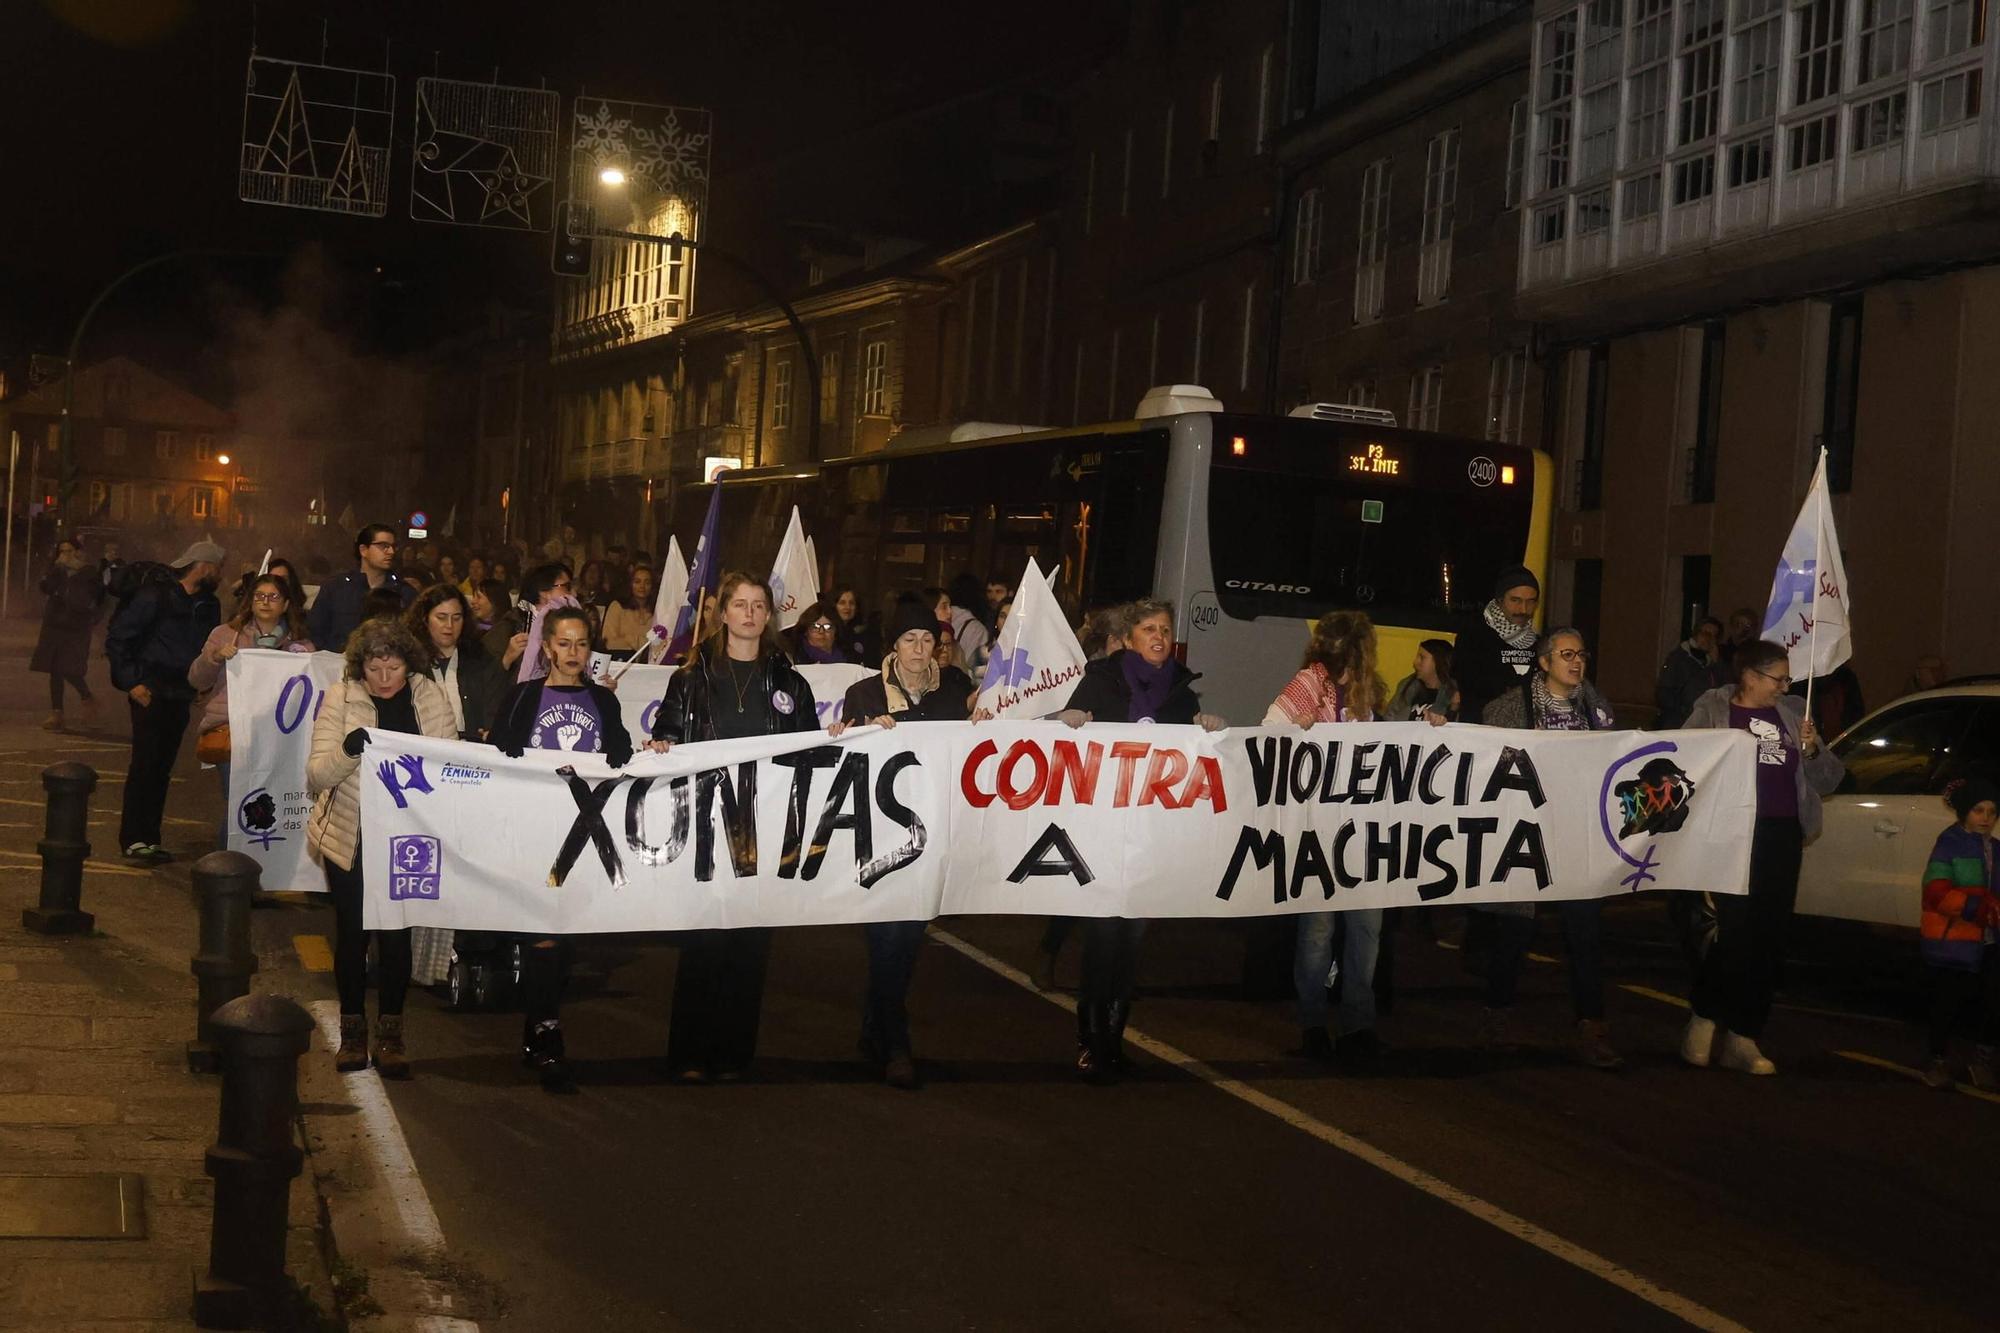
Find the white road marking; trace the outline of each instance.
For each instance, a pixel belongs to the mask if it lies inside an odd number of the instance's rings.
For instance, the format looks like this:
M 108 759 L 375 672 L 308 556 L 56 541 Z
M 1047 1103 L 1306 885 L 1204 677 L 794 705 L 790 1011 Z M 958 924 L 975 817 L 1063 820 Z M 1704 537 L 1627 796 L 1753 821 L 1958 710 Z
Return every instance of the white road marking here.
M 1220 1092 L 1244 1102 L 1434 1198 L 1625 1291 L 1696 1328 L 1721 1333 L 1747 1333 L 1745 1326 L 1517 1215 L 1473 1195 L 1240 1080 L 1228 1076 L 1171 1045 L 1128 1026 L 1124 1036 L 1133 1045 L 1157 1059 L 1177 1067 Z M 930 935 L 986 969 L 1072 1013 L 1076 1002 L 1068 996 L 1040 991 L 1027 974 L 949 932 L 933 927 Z

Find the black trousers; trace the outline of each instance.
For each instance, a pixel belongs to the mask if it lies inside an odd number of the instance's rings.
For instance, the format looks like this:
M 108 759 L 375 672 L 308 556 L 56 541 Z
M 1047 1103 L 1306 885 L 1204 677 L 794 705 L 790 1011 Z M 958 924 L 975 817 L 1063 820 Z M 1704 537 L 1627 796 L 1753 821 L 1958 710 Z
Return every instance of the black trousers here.
M 1717 933 L 1697 977 L 1692 1000 L 1693 1012 L 1740 1036 L 1755 1038 L 1763 1032 L 1771 1007 L 1786 932 L 1796 898 L 1803 843 L 1802 827 L 1795 817 L 1761 817 L 1755 822 L 1746 895 L 1716 893 Z
M 1929 1030 L 1929 1050 L 1933 1057 L 1943 1058 L 1962 1016 L 1969 1011 L 1975 1015 L 1977 1043 L 1982 1046 L 2000 1045 L 2000 948 L 1987 947 L 1984 951 L 1982 966 L 1975 972 L 1932 966 L 1932 999 Z
M 1566 946 L 1569 986 L 1574 1016 L 1580 1020 L 1602 1020 L 1604 1013 L 1601 936 L 1602 899 L 1563 900 L 1554 904 L 1560 919 Z M 1514 1003 L 1519 979 L 1536 932 L 1536 917 L 1490 914 L 1494 936 L 1488 963 L 1486 1004 L 1492 1008 L 1508 1008 Z
M 770 928 L 690 931 L 681 950 L 674 991 L 668 1041 L 668 1064 L 673 1071 L 701 1070 L 713 1073 L 739 1073 L 754 1059 L 771 937 Z
M 49 674 L 49 690 L 51 711 L 60 713 L 64 707 L 64 687 L 66 681 L 84 702 L 88 703 L 92 696 L 83 675 L 66 676 L 52 670 Z
M 371 932 L 363 928 L 362 846 L 356 845 L 353 869 L 342 869 L 328 859 L 323 866 L 335 914 L 334 968 L 341 1015 L 363 1015 L 367 977 L 367 951 L 372 936 L 377 948 L 378 1013 L 384 1017 L 402 1014 L 412 971 L 411 935 L 409 929 Z
M 121 850 L 136 844 L 156 845 L 162 842 L 161 826 L 172 772 L 189 721 L 191 700 L 169 699 L 155 695 L 151 704 L 143 707 L 130 700 L 132 746 L 123 796 L 119 840 Z
M 1082 923 L 1084 939 L 1078 995 L 1080 1003 L 1100 1004 L 1132 1000 L 1136 987 L 1136 971 L 1140 947 L 1148 922 L 1142 919 L 1110 918 L 1090 918 Z

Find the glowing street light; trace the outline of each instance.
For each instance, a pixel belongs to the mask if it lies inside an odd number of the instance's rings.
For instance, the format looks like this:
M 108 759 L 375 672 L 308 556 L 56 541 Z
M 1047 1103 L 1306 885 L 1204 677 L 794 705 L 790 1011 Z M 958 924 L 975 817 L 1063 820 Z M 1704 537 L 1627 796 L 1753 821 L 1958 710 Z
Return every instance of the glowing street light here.
M 216 456 L 216 461 L 221 465 L 226 466 L 230 464 L 231 460 L 230 456 L 226 453 L 221 453 Z
M 599 174 L 600 183 L 606 186 L 614 187 L 623 186 L 627 179 L 626 174 L 620 169 L 616 167 L 605 167 Z

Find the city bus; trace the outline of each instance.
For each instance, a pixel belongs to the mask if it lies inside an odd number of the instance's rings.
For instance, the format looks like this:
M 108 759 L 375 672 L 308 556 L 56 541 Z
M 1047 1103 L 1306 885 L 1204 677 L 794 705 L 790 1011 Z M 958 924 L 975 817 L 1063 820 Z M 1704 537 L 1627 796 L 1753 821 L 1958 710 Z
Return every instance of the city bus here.
M 1255 723 L 1299 662 L 1309 622 L 1328 609 L 1359 609 L 1378 625 L 1379 671 L 1391 686 L 1407 672 L 1418 640 L 1449 637 L 1485 604 L 1500 570 L 1524 564 L 1545 580 L 1554 490 L 1551 460 L 1531 447 L 1396 428 L 1391 415 L 1320 404 L 1283 417 L 1229 413 L 1190 385 L 1154 392 L 1135 419 L 1067 429 L 978 427 L 906 432 L 882 451 L 800 467 L 731 472 L 720 478 L 723 567 L 768 568 L 795 504 L 818 548 L 825 588 L 856 587 L 866 609 L 884 611 L 897 593 L 945 584 L 961 571 L 1017 581 L 1029 557 L 1056 573 L 1055 590 L 1073 616 L 1144 595 L 1175 606 L 1178 646 L 1208 709 L 1238 722 Z M 704 485 L 684 488 L 672 506 L 671 529 L 691 556 L 712 491 Z M 1147 411 L 1164 397 L 1167 410 L 1206 400 L 1205 410 Z

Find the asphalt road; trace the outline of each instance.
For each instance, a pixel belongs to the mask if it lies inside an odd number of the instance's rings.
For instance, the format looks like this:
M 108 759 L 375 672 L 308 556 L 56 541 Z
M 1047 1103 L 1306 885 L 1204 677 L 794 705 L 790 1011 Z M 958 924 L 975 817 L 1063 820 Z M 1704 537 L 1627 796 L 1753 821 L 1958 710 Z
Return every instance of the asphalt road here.
M 1520 1016 L 1527 1049 L 1502 1057 L 1478 1048 L 1476 983 L 1418 919 L 1400 935 L 1401 992 L 1381 1030 L 1396 1047 L 1370 1072 L 1325 1074 L 1283 1052 L 1297 1040 L 1287 1003 L 1239 1000 L 1240 934 L 1209 923 L 1160 922 L 1149 938 L 1134 1026 L 1175 1050 L 1141 1056 L 1142 1076 L 1110 1089 L 1080 1086 L 1065 1069 L 1074 1023 L 1058 1005 L 940 940 L 924 950 L 912 1003 L 926 1087 L 901 1093 L 869 1080 L 851 1058 L 865 964 L 858 928 L 783 931 L 774 954 L 756 1077 L 738 1086 L 684 1088 L 667 1083 L 660 1059 L 676 952 L 665 938 L 608 936 L 581 944 L 566 1022 L 582 1093 L 545 1095 L 519 1068 L 515 1014 L 452 1015 L 429 993 L 413 998 L 410 1030 L 418 1077 L 390 1095 L 455 1256 L 492 1295 L 483 1324 L 527 1329 L 1124 1328 L 1642 1328 L 1683 1323 L 1771 1328 L 1992 1327 L 2000 1175 L 1982 1148 L 2000 1120 L 2000 1100 L 1938 1093 L 1860 1056 L 1913 1065 L 1920 1034 L 1897 1015 L 1900 945 L 1861 951 L 1875 968 L 1797 966 L 1767 1046 L 1783 1071 L 1773 1080 L 1682 1068 L 1672 1056 L 1683 1012 L 1663 997 L 1686 988 L 1656 904 L 1631 903 L 1613 918 L 1611 1016 L 1632 1068 L 1612 1076 L 1568 1063 L 1562 967 L 1536 963 Z M 1015 965 L 1032 957 L 1038 921 L 959 918 L 937 928 Z M 324 913 L 293 908 L 259 914 L 268 943 L 323 928 Z M 1561 955 L 1553 922 L 1538 949 Z

